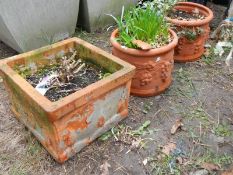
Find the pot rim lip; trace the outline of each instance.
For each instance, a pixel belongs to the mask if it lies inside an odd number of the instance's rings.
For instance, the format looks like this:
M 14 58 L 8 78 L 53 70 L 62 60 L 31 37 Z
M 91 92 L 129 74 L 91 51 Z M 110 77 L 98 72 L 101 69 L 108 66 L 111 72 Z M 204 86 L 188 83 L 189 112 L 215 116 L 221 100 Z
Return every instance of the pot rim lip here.
M 180 2 L 176 5 L 177 7 L 182 6 L 193 6 L 191 7 L 201 9 L 205 11 L 209 14 L 205 19 L 201 20 L 200 19 L 196 20 L 185 21 L 185 20 L 172 19 L 168 17 L 166 17 L 167 21 L 176 25 L 181 26 L 191 26 L 189 27 L 196 26 L 201 26 L 207 24 L 212 20 L 214 16 L 212 10 L 207 7 L 206 7 L 203 5 L 191 2 Z
M 171 42 L 168 44 L 159 48 L 152 49 L 148 50 L 142 50 L 130 48 L 124 47 L 118 42 L 116 40 L 116 36 L 120 30 L 116 29 L 112 32 L 110 39 L 110 41 L 113 47 L 120 51 L 131 55 L 138 56 L 152 56 L 164 53 L 169 51 L 170 50 L 175 48 L 178 43 L 178 37 L 176 33 L 173 30 L 169 29 L 169 31 L 173 38 Z
M 110 90 L 114 89 L 120 85 L 122 85 L 128 81 L 129 77 L 133 77 L 135 70 L 135 66 L 132 65 L 120 59 L 85 41 L 75 37 L 73 38 L 67 39 L 54 44 L 50 45 L 37 49 L 24 53 L 0 60 L 0 75 L 2 74 L 8 78 L 28 96 L 29 96 L 31 100 L 41 107 L 43 110 L 49 114 L 57 111 L 64 107 L 70 105 L 72 102 L 76 108 L 85 104 L 89 101 L 92 101 Z M 71 44 L 71 43 L 75 43 L 83 46 L 93 51 L 93 52 L 103 56 L 118 64 L 123 67 L 121 69 L 111 74 L 111 75 L 75 92 L 54 102 L 50 101 L 49 99 L 42 95 L 34 88 L 22 77 L 7 64 L 11 62 L 19 60 L 31 56 L 35 54 L 42 54 L 47 50 L 60 48 L 60 47 Z M 50 120 L 55 121 L 61 117 L 55 118 L 49 116 Z M 97 95 L 94 93 L 99 92 L 99 88 L 103 89 L 101 93 L 97 93 Z M 108 84 L 112 84 L 106 88 L 102 88 Z M 72 112 L 67 110 L 66 114 L 67 113 Z

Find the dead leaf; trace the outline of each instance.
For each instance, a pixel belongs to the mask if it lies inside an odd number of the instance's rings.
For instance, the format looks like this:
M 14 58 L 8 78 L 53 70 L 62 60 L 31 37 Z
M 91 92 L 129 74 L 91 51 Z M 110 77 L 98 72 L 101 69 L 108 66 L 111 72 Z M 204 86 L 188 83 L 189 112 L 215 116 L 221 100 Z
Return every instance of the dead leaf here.
M 210 50 L 208 49 L 206 49 L 204 53 L 205 58 L 206 57 L 210 56 Z
M 149 44 L 140 40 L 133 40 L 133 42 L 132 43 L 136 45 L 137 45 L 137 47 L 143 50 L 148 50 L 152 49 L 152 46 Z
M 221 175 L 233 175 L 233 166 L 232 168 L 222 173 Z
M 109 172 L 109 168 L 112 166 L 106 161 L 105 160 L 104 165 L 103 163 L 100 167 L 101 175 L 109 175 L 110 173 Z
M 139 148 L 141 143 L 142 139 L 136 139 L 138 140 L 133 140 L 131 145 L 131 149 L 135 149 Z
M 177 159 L 176 159 L 178 164 L 180 164 L 180 165 L 184 163 L 183 158 L 181 157 L 177 157 Z
M 176 123 L 172 126 L 171 130 L 171 134 L 175 134 L 179 128 L 181 128 L 183 126 L 182 119 L 180 119 L 176 120 Z
M 176 149 L 176 144 L 174 143 L 169 143 L 162 148 L 162 153 L 164 153 L 164 154 L 169 156 L 172 151 Z
M 201 168 L 205 169 L 209 171 L 216 171 L 220 170 L 220 167 L 218 165 L 211 163 L 203 163 L 201 166 Z

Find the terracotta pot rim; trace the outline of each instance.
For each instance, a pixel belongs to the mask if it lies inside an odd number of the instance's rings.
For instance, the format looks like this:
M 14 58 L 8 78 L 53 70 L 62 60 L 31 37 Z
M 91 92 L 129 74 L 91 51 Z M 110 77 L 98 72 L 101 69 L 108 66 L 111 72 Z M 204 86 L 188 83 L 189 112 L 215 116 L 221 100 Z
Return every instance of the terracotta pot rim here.
M 201 20 L 197 20 L 185 21 L 176 19 L 172 19 L 168 17 L 166 17 L 167 20 L 172 23 L 179 26 L 201 26 L 207 24 L 212 20 L 214 16 L 212 11 L 208 8 L 200 4 L 195 3 L 191 2 L 179 2 L 177 5 L 178 9 L 180 5 L 181 6 L 187 6 L 195 8 L 201 9 L 207 12 L 208 14 L 205 19 Z
M 113 47 L 123 52 L 131 55 L 140 56 L 151 56 L 167 52 L 174 48 L 175 48 L 178 43 L 178 37 L 174 31 L 170 29 L 169 30 L 173 38 L 172 42 L 171 42 L 168 44 L 159 48 L 151 49 L 147 51 L 139 50 L 140 49 L 126 48 L 128 47 L 124 48 L 119 42 L 116 41 L 116 37 L 118 33 L 118 29 L 115 29 L 112 33 L 110 39 L 110 41 Z

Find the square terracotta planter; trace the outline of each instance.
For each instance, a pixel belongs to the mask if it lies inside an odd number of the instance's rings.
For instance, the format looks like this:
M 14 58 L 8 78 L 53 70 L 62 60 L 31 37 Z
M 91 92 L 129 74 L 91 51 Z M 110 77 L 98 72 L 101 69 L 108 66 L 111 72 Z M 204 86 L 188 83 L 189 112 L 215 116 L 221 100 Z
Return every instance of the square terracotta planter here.
M 26 125 L 29 129 L 55 159 L 61 163 L 65 161 L 84 147 L 89 144 L 95 139 L 114 126 L 120 121 L 126 117 L 128 113 L 128 102 L 130 90 L 131 80 L 134 74 L 135 67 L 127 63 L 78 38 L 73 38 L 23 54 L 11 57 L 0 61 L 0 74 L 3 78 L 6 89 L 7 89 L 12 106 L 11 107 L 13 112 L 18 119 Z M 49 64 L 51 60 L 57 56 L 62 56 L 66 53 L 75 49 L 79 53 L 79 57 L 93 62 L 103 67 L 113 74 L 72 94 L 55 102 L 52 102 L 38 92 L 23 78 L 19 74 L 13 70 L 14 66 L 23 64 L 27 65 L 32 63 L 37 64 Z

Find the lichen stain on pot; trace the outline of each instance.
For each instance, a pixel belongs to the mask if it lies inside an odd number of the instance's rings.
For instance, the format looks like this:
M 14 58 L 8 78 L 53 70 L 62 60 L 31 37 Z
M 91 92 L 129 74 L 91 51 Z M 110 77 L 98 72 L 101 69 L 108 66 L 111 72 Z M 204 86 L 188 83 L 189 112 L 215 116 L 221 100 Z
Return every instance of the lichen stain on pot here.
M 209 23 L 213 18 L 213 12 L 208 8 L 202 5 L 196 3 L 188 2 L 179 2 L 175 7 L 175 9 L 192 13 L 193 11 L 198 10 L 200 14 L 204 15 L 205 17 L 204 19 L 192 20 L 188 20 L 190 21 L 184 20 L 174 19 L 167 17 L 166 19 L 176 28 L 176 32 L 179 33 L 184 33 L 180 31 L 183 31 L 188 30 L 193 31 L 198 29 L 204 31 L 199 34 L 198 34 L 194 40 L 190 40 L 185 36 L 179 36 L 179 41 L 177 46 L 175 49 L 175 53 L 174 58 L 175 62 L 189 62 L 199 60 L 202 55 L 203 55 L 204 51 L 204 46 L 206 41 L 209 37 L 210 31 Z
M 123 115 L 125 117 L 128 113 L 128 93 L 129 95 L 128 89 L 122 87 L 117 89 L 112 90 L 108 95 L 103 96 L 93 103 L 88 104 L 83 107 L 78 111 L 72 112 L 67 116 L 59 120 L 54 123 L 56 127 L 58 132 L 59 142 L 59 149 L 64 151 L 69 158 L 72 153 L 81 150 L 85 146 L 89 144 L 104 131 L 106 131 L 111 128 L 113 123 L 116 123 L 122 120 Z M 104 106 L 104 108 L 100 108 L 100 106 Z M 114 108 L 114 106 L 118 106 L 118 108 Z
M 118 112 L 117 110 L 118 114 L 120 114 L 121 117 L 124 118 L 128 115 L 128 109 L 127 111 L 128 107 L 128 101 L 124 99 L 123 99 L 119 101 L 118 106 Z
M 104 126 L 105 123 L 105 119 L 102 115 L 98 120 L 97 127 L 100 128 Z

